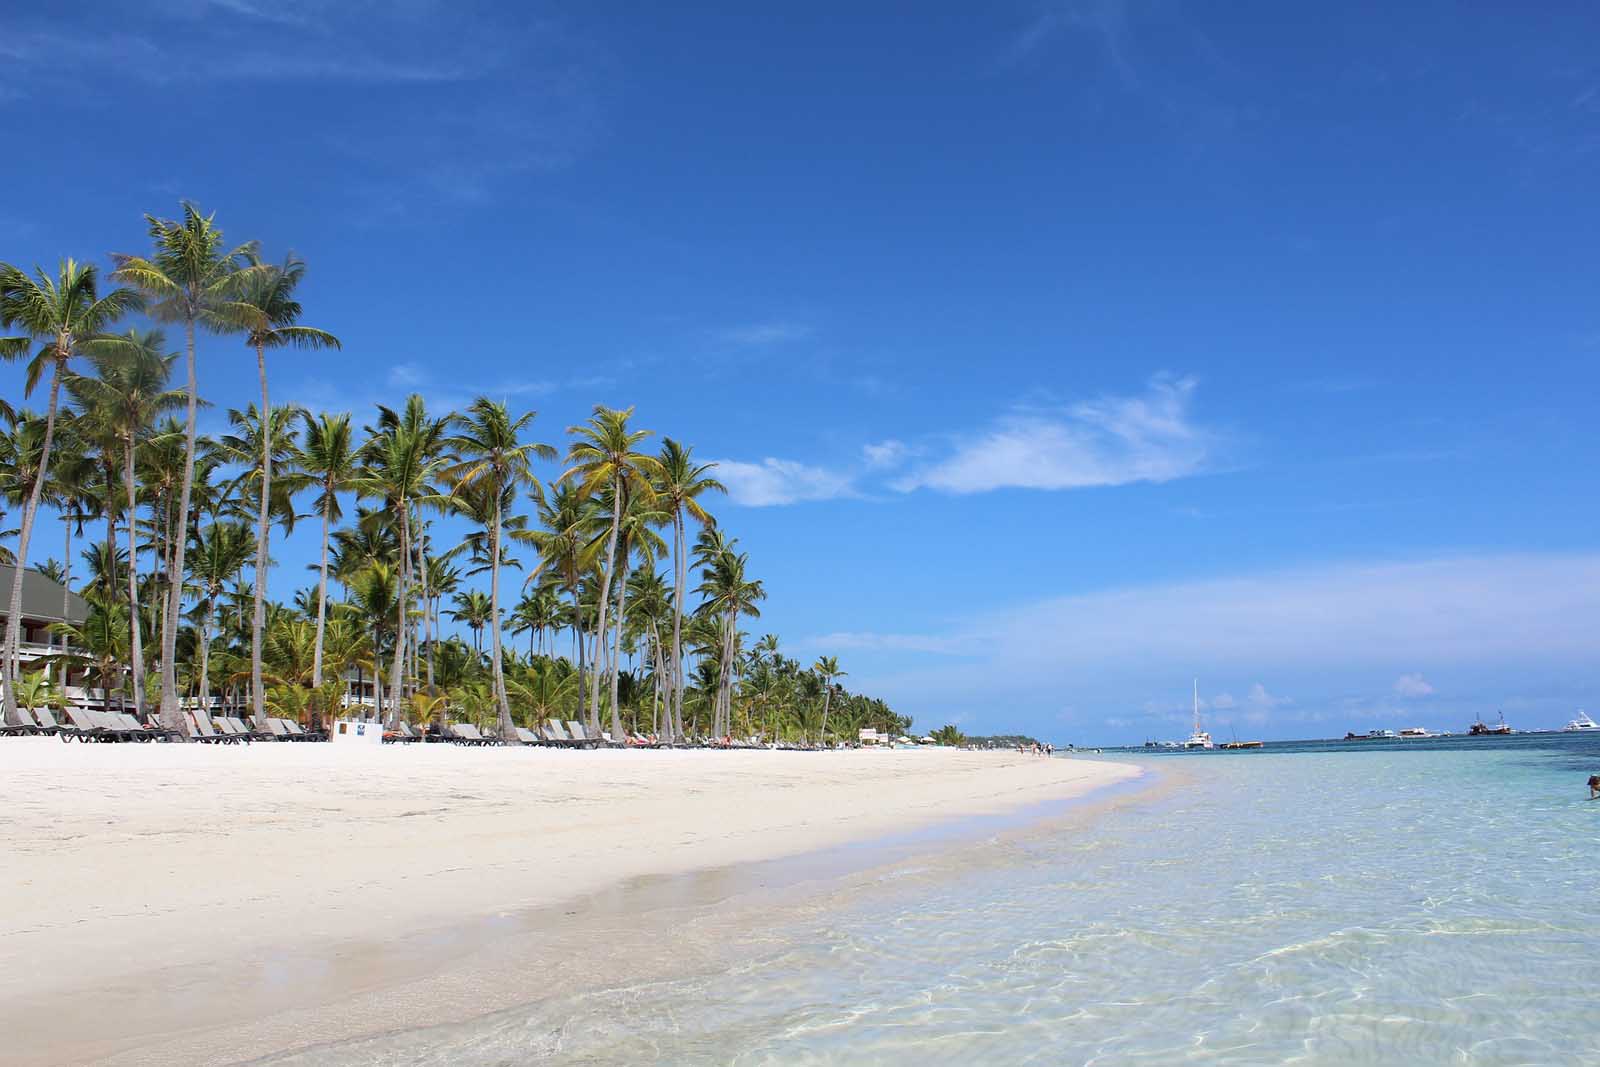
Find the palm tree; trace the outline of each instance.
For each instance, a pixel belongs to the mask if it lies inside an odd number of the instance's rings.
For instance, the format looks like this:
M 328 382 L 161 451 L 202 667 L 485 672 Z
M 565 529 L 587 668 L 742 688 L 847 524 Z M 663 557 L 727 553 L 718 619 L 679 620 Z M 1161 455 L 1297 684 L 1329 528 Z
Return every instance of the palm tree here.
M 340 349 L 340 340 L 327 331 L 296 324 L 303 308 L 293 295 L 305 272 L 305 263 L 290 252 L 280 266 L 267 266 L 252 252 L 246 254 L 252 270 L 226 309 L 230 317 L 243 326 L 246 342 L 256 353 L 261 400 L 261 424 L 269 426 L 274 422 L 269 397 L 265 355 L 267 348 Z M 274 453 L 273 434 L 260 434 L 258 464 L 260 487 L 256 529 L 256 572 L 252 621 L 252 710 L 258 721 L 265 719 L 265 695 L 262 678 L 262 633 L 264 626 L 264 606 L 268 577 L 268 537 Z
M 445 462 L 441 453 L 447 427 L 446 420 L 429 418 L 421 396 L 411 395 L 403 412 L 380 406 L 379 426 L 363 448 L 364 468 L 357 482 L 362 493 L 383 499 L 393 510 L 399 524 L 399 556 L 397 569 L 396 646 L 392 667 L 393 717 L 391 724 L 397 726 L 402 707 L 407 622 L 411 593 L 409 586 L 412 545 L 411 534 L 411 506 L 438 496 L 431 484 Z
M 294 517 L 291 497 L 306 484 L 305 476 L 278 480 L 273 494 L 264 488 L 272 484 L 271 468 L 295 455 L 294 429 L 303 412 L 296 405 L 274 411 L 251 404 L 244 412 L 233 408 L 227 415 L 235 431 L 220 441 L 220 454 L 231 462 L 242 465 L 247 470 L 240 483 L 257 482 L 263 487 L 256 516 L 255 572 L 250 628 L 252 713 L 258 722 L 265 719 L 265 684 L 263 676 L 261 647 L 265 628 L 265 584 L 267 576 L 267 532 L 271 515 L 276 511 L 283 519 L 286 530 L 292 529 Z
M 633 556 L 637 552 L 642 564 L 653 574 L 655 561 L 665 553 L 665 543 L 654 530 L 668 521 L 668 515 L 657 507 L 653 499 L 636 497 L 628 504 L 619 522 L 617 541 L 620 577 L 614 627 L 615 638 L 610 655 L 610 699 L 613 727 L 615 728 L 618 716 L 619 665 L 629 586 L 628 580 Z
M 835 680 L 840 677 L 846 676 L 846 672 L 839 670 L 837 656 L 820 656 L 812 667 L 812 671 L 820 678 L 823 687 L 824 701 L 821 729 L 822 735 L 826 735 L 831 696 Z
M 100 296 L 96 267 L 63 259 L 54 278 L 38 267 L 32 277 L 12 265 L 0 264 L 0 328 L 23 330 L 23 336 L 0 340 L 0 357 L 14 359 L 24 355 L 30 339 L 41 344 L 27 370 L 25 393 L 31 394 L 47 368 L 50 372 L 50 390 L 38 468 L 24 507 L 16 553 L 18 580 L 14 582 L 8 610 L 3 669 L 5 723 L 19 722 L 13 690 L 16 677 L 19 634 L 21 626 L 22 572 L 26 569 L 33 526 L 49 469 L 61 386 L 72 357 L 89 352 L 119 316 L 140 306 L 139 296 L 131 290 L 120 287 Z
M 183 402 L 182 394 L 167 388 L 177 353 L 163 354 L 166 339 L 161 332 L 132 330 L 90 354 L 94 377 L 75 376 L 68 381 L 68 388 L 87 418 L 120 446 L 123 491 L 127 518 L 128 597 L 135 711 L 144 712 L 144 665 L 138 592 L 137 543 L 137 480 L 135 474 L 135 454 L 138 445 L 158 416 L 176 409 Z M 105 504 L 108 514 L 115 511 L 109 499 Z
M 658 471 L 657 459 L 635 451 L 634 447 L 653 431 L 630 431 L 627 424 L 634 411 L 632 407 L 619 410 L 597 405 L 586 424 L 568 428 L 568 432 L 576 437 L 567 454 L 569 469 L 561 475 L 561 480 L 575 480 L 584 495 L 591 496 L 608 487 L 612 494 L 611 520 L 602 574 L 596 633 L 606 634 L 610 591 L 614 576 L 618 533 L 622 513 L 628 498 L 635 493 L 647 496 L 652 493 L 651 479 Z M 590 684 L 590 726 L 596 733 L 599 729 L 599 696 L 600 674 L 597 670 Z M 611 717 L 612 735 L 620 736 L 620 719 L 613 705 Z
M 321 547 L 316 615 L 316 635 L 311 686 L 320 691 L 323 684 L 323 652 L 326 626 L 330 531 L 332 524 L 343 517 L 338 494 L 356 488 L 358 452 L 354 449 L 350 414 L 329 415 L 325 413 L 315 419 L 305 412 L 303 441 L 296 458 L 299 467 L 312 481 L 319 491 L 315 504 L 322 519 Z
M 481 655 L 482 649 L 481 641 L 483 630 L 492 622 L 493 610 L 491 598 L 479 590 L 471 590 L 455 595 L 455 608 L 447 614 L 452 620 L 466 625 L 473 633 L 474 650 Z
M 513 634 L 527 633 L 529 637 L 528 655 L 530 659 L 543 650 L 545 631 L 555 631 L 561 624 L 561 607 L 556 590 L 546 583 L 524 592 L 509 616 L 510 629 Z
M 544 500 L 537 505 L 540 529 L 512 532 L 512 539 L 535 545 L 540 559 L 526 581 L 532 583 L 547 574 L 557 574 L 572 599 L 572 624 L 576 639 L 576 658 L 578 674 L 579 717 L 584 717 L 585 671 L 582 583 L 584 576 L 592 566 L 594 553 L 588 533 L 596 514 L 594 501 L 571 483 L 558 481 Z
M 471 403 L 466 413 L 451 419 L 455 431 L 448 443 L 460 459 L 444 473 L 457 491 L 479 489 L 492 503 L 489 517 L 491 669 L 501 740 L 507 743 L 518 743 L 505 684 L 503 666 L 500 603 L 501 534 L 504 523 L 503 506 L 505 497 L 525 488 L 533 492 L 536 504 L 543 495 L 542 485 L 532 473 L 532 458 L 556 459 L 556 451 L 548 445 L 520 440 L 520 435 L 531 425 L 537 413 L 529 411 L 513 419 L 505 405 L 481 396 Z
M 184 733 L 176 679 L 176 637 L 182 605 L 184 558 L 195 465 L 197 396 L 195 342 L 197 326 L 216 333 L 236 332 L 242 325 L 227 306 L 246 283 L 264 268 L 248 265 L 256 250 L 254 242 L 226 250 L 221 230 L 191 202 L 182 203 L 182 220 L 168 220 L 145 215 L 154 250 L 150 258 L 116 253 L 117 278 L 138 288 L 151 300 L 149 311 L 156 320 L 184 324 L 187 370 L 184 469 L 177 506 L 177 531 L 168 565 L 168 598 L 163 618 L 161 656 L 161 722 L 164 727 Z
M 720 736 L 731 723 L 731 701 L 734 660 L 738 638 L 738 621 L 741 615 L 759 619 L 757 603 L 765 598 L 764 587 L 759 580 L 746 580 L 747 554 L 733 552 L 734 541 L 726 541 L 716 529 L 703 529 L 696 548 L 704 579 L 696 591 L 706 598 L 701 609 L 719 620 L 721 644 L 718 668 L 718 688 L 713 729 Z
M 191 563 L 193 579 L 201 598 L 202 611 L 198 634 L 199 674 L 197 691 L 203 707 L 207 707 L 210 697 L 209 671 L 212 634 L 217 604 L 229 582 L 235 578 L 250 558 L 251 536 L 247 526 L 240 521 L 212 522 L 196 536 Z
M 714 525 L 715 521 L 699 501 L 698 497 L 711 492 L 726 492 L 725 487 L 709 475 L 715 464 L 696 465 L 692 457 L 692 450 L 671 438 L 664 438 L 658 459 L 659 473 L 655 491 L 663 507 L 672 516 L 674 572 L 672 645 L 668 697 L 673 704 L 669 717 L 674 740 L 683 736 L 682 702 L 684 678 L 682 652 L 682 627 L 686 580 L 685 517 L 692 519 L 703 527 Z

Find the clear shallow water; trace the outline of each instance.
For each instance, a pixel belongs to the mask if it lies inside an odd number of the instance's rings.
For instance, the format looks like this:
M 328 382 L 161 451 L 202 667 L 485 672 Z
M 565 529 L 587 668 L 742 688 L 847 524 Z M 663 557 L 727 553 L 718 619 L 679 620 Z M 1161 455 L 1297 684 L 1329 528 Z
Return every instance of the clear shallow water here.
M 549 999 L 474 1022 L 328 1048 L 291 1062 L 414 1064 L 632 1063 L 823 1064 L 1066 1063 L 1115 1064 L 1568 1064 L 1600 1061 L 1600 802 L 1587 802 L 1586 776 L 1600 772 L 1600 737 L 1521 737 L 1494 741 L 1286 747 L 1255 752 L 1160 756 L 1145 762 L 1176 786 L 1159 797 L 972 850 L 968 867 L 937 876 L 902 868 L 866 890 L 788 915 L 783 925 L 750 932 L 726 971 Z

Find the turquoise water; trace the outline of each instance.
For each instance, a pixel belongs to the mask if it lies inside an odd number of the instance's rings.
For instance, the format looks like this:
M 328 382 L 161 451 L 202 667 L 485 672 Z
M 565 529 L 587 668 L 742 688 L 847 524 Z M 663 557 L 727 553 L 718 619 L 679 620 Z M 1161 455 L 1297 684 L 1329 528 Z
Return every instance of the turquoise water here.
M 752 934 L 726 970 L 544 1000 L 476 1022 L 322 1050 L 304 1061 L 398 1064 L 645 1063 L 806 1064 L 1571 1064 L 1600 1062 L 1600 803 L 1589 803 L 1584 779 L 1600 770 L 1600 737 L 1524 737 L 1498 741 L 1365 746 L 1294 746 L 1278 751 L 1161 756 L 1140 761 L 1167 782 L 1155 797 L 970 848 L 971 860 L 937 874 L 895 869 L 871 887 Z

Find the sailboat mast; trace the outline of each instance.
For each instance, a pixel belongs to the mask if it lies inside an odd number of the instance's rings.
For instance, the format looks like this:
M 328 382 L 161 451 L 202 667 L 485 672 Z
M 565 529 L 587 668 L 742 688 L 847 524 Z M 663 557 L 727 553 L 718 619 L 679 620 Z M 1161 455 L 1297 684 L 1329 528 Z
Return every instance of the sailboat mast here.
M 1198 682 L 1197 677 L 1194 680 L 1193 715 L 1194 717 L 1194 724 L 1193 731 L 1195 735 L 1201 733 L 1201 726 L 1200 715 L 1198 707 Z

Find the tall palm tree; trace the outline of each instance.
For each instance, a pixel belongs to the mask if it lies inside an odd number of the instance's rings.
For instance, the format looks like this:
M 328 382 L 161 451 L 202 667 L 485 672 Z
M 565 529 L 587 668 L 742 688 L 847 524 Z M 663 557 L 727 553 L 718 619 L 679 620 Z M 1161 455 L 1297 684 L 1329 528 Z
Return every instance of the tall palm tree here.
M 575 481 L 584 495 L 591 496 L 608 487 L 612 494 L 611 519 L 604 558 L 596 628 L 597 635 L 606 634 L 610 592 L 615 572 L 617 539 L 622 512 L 630 495 L 652 495 L 651 480 L 659 469 L 655 458 L 636 451 L 635 446 L 653 431 L 629 430 L 628 423 L 635 409 L 612 409 L 598 404 L 588 421 L 567 431 L 576 438 L 567 452 L 568 469 L 560 479 Z M 590 683 L 590 728 L 599 732 L 600 674 L 597 670 Z M 613 706 L 611 718 L 612 735 L 619 736 L 621 728 L 617 710 Z
M 142 713 L 145 705 L 143 648 L 139 602 L 137 556 L 137 480 L 135 474 L 135 451 L 158 417 L 175 409 L 183 403 L 182 394 L 167 388 L 177 353 L 163 353 L 165 338 L 161 332 L 132 330 L 90 354 L 93 376 L 73 376 L 66 385 L 87 419 L 99 427 L 119 447 L 127 525 L 128 597 L 135 711 Z M 115 512 L 109 499 L 106 504 L 107 512 Z
M 319 491 L 315 504 L 322 519 L 321 545 L 316 614 L 316 634 L 311 685 L 320 692 L 323 684 L 323 651 L 326 627 L 330 532 L 332 524 L 343 518 L 338 494 L 355 488 L 358 469 L 358 451 L 354 448 L 350 414 L 323 414 L 316 419 L 306 412 L 303 416 L 304 437 L 295 461 Z
M 396 650 L 393 656 L 391 686 L 394 696 L 392 725 L 398 725 L 404 698 L 405 641 L 411 594 L 409 585 L 412 547 L 412 506 L 438 497 L 433 483 L 444 463 L 443 447 L 448 426 L 446 420 L 429 417 L 421 397 L 413 394 L 401 412 L 380 406 L 379 424 L 363 448 L 364 471 L 357 481 L 362 494 L 383 498 L 399 520 L 399 560 L 396 568 L 397 586 Z
M 13 690 L 16 676 L 19 634 L 21 624 L 22 572 L 26 570 L 32 530 L 49 469 L 62 382 L 73 358 L 90 350 L 121 315 L 142 305 L 137 293 L 122 287 L 100 295 L 96 267 L 66 258 L 54 278 L 38 267 L 32 277 L 12 265 L 0 264 L 0 328 L 22 330 L 22 336 L 0 340 L 0 357 L 15 359 L 24 355 L 30 339 L 40 345 L 27 370 L 25 392 L 31 394 L 46 370 L 50 370 L 50 390 L 38 469 L 23 509 L 16 553 L 18 579 L 13 584 L 8 610 L 3 669 L 5 723 L 19 722 Z
M 715 521 L 698 499 L 705 494 L 726 491 L 724 485 L 708 475 L 716 464 L 696 464 L 692 457 L 692 449 L 671 438 L 664 438 L 658 458 L 659 472 L 655 491 L 672 520 L 674 573 L 672 642 L 668 699 L 673 705 L 669 718 L 674 739 L 683 735 L 682 704 L 684 677 L 682 647 L 682 627 L 684 611 L 687 561 L 685 530 L 686 519 L 691 519 L 703 527 L 714 525 Z
M 617 724 L 621 649 L 629 588 L 629 578 L 633 557 L 637 554 L 642 565 L 653 575 L 655 561 L 665 553 L 665 542 L 654 530 L 669 521 L 668 515 L 658 507 L 653 498 L 635 497 L 626 505 L 617 528 L 617 557 L 619 561 L 617 591 L 618 598 L 614 624 L 614 639 L 609 656 L 610 700 L 613 728 Z
M 255 482 L 262 487 L 256 518 L 255 571 L 250 628 L 252 713 L 258 721 L 264 721 L 266 688 L 263 676 L 262 645 L 265 627 L 265 584 L 267 577 L 267 534 L 271 515 L 275 512 L 283 517 L 286 529 L 292 528 L 294 516 L 292 501 L 293 494 L 306 485 L 306 476 L 280 478 L 270 493 L 273 466 L 291 458 L 296 450 L 294 431 L 303 411 L 296 406 L 281 408 L 275 411 L 250 404 L 245 411 L 229 410 L 229 423 L 235 430 L 220 441 L 221 455 L 246 469 L 241 483 Z
M 168 597 L 162 625 L 161 664 L 161 725 L 184 733 L 176 679 L 176 640 L 182 606 L 184 559 L 195 466 L 197 395 L 195 340 L 197 327 L 216 333 L 236 332 L 244 325 L 230 313 L 229 305 L 243 286 L 264 269 L 250 264 L 257 247 L 253 242 L 228 249 L 212 215 L 203 215 L 193 203 L 182 203 L 182 220 L 169 220 L 145 215 L 154 248 L 150 257 L 115 254 L 116 278 L 141 290 L 150 301 L 149 311 L 157 321 L 178 322 L 184 326 L 187 371 L 184 467 L 177 507 L 177 530 L 168 564 Z
M 531 411 L 513 418 L 504 404 L 481 396 L 473 401 L 466 412 L 451 419 L 454 432 L 448 443 L 459 459 L 445 471 L 445 476 L 454 486 L 453 492 L 480 490 L 491 502 L 488 529 L 491 583 L 489 625 L 491 633 L 491 673 L 502 741 L 519 744 L 505 686 L 503 666 L 500 600 L 501 535 L 504 522 L 503 506 L 505 497 L 525 488 L 533 493 L 536 503 L 543 497 L 542 485 L 532 472 L 533 458 L 555 460 L 557 453 L 550 445 L 520 440 L 537 415 Z
M 340 340 L 328 331 L 297 324 L 303 308 L 293 295 L 305 272 L 305 263 L 290 252 L 281 265 L 266 266 L 252 250 L 246 257 L 252 269 L 225 310 L 243 328 L 246 342 L 256 353 L 261 400 L 260 407 L 262 425 L 273 424 L 264 352 L 269 348 L 340 349 Z M 254 597 L 252 619 L 252 710 L 258 721 L 265 719 L 265 692 L 262 677 L 262 648 L 265 600 L 268 580 L 268 545 L 274 453 L 271 434 L 261 434 L 258 462 L 259 504 L 257 511 Z
M 491 599 L 480 590 L 469 590 L 457 594 L 454 600 L 455 608 L 446 614 L 453 620 L 467 626 L 473 635 L 473 647 L 475 652 L 482 653 L 482 633 L 490 624 L 493 612 Z
M 703 531 L 696 549 L 701 561 L 703 580 L 696 591 L 706 598 L 701 609 L 720 620 L 721 641 L 714 729 L 720 735 L 731 723 L 731 701 L 734 660 L 738 641 L 738 623 L 740 616 L 759 618 L 758 602 L 765 599 L 764 585 L 759 581 L 746 578 L 748 555 L 732 551 L 735 541 L 726 541 L 718 531 L 709 528 Z
M 824 702 L 821 729 L 821 734 L 825 738 L 831 700 L 831 695 L 836 679 L 847 675 L 839 668 L 837 656 L 820 656 L 814 664 L 812 670 L 822 682 L 824 697 Z
M 552 485 L 550 493 L 537 506 L 539 529 L 512 532 L 510 536 L 516 541 L 531 544 L 537 549 L 539 560 L 526 582 L 532 583 L 547 575 L 557 576 L 571 598 L 572 625 L 576 638 L 576 662 L 578 673 L 579 717 L 585 717 L 585 679 L 583 580 L 592 565 L 595 552 L 588 535 L 596 515 L 595 501 L 571 483 L 558 481 Z
M 234 580 L 250 558 L 252 540 L 248 527 L 241 521 L 212 522 L 198 533 L 190 559 L 191 575 L 200 598 L 201 616 L 197 640 L 198 644 L 199 668 L 197 691 L 203 707 L 207 707 L 210 696 L 210 652 L 217 605 L 228 583 Z

